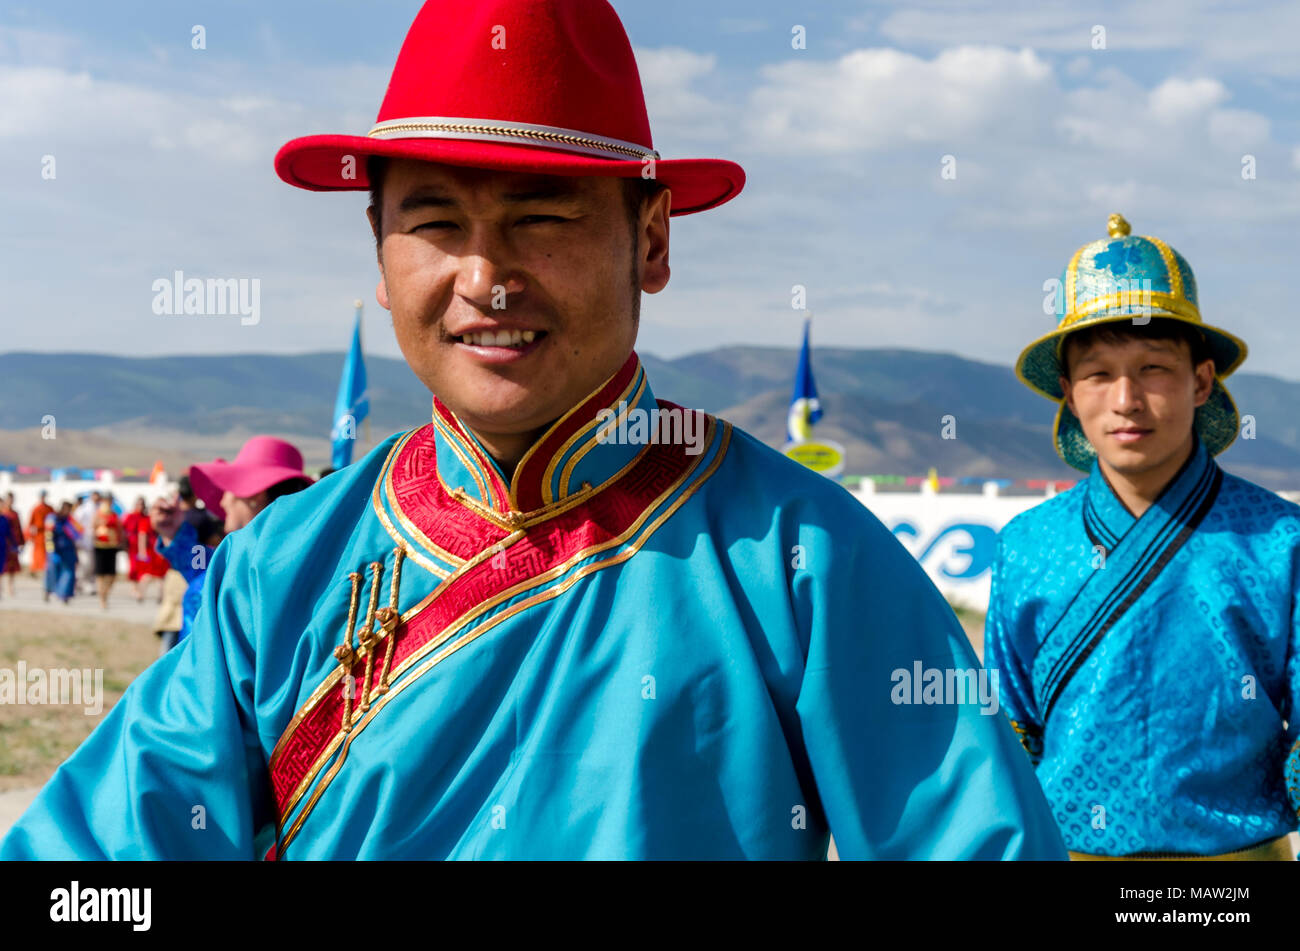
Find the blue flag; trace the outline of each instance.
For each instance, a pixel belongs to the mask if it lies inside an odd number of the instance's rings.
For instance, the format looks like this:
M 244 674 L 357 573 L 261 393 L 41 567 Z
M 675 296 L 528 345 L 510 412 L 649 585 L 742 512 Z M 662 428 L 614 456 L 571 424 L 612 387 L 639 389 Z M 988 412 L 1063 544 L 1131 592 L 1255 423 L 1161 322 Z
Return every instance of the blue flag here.
M 369 409 L 366 374 L 361 343 L 361 310 L 358 306 L 351 347 L 345 361 L 335 406 L 333 427 L 331 432 L 332 448 L 332 468 L 339 469 L 351 464 L 359 423 L 368 416 Z
M 787 422 L 787 437 L 789 442 L 797 444 L 811 439 L 812 426 L 822 418 L 822 412 L 813 376 L 810 359 L 810 320 L 805 320 L 803 340 Z

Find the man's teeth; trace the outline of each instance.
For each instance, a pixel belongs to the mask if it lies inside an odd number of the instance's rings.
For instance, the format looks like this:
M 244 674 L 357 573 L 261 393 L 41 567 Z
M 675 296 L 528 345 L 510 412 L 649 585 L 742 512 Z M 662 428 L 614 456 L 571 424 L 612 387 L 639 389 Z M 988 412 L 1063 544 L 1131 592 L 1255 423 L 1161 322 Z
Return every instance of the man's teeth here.
M 516 330 L 500 330 L 498 331 L 485 331 L 461 335 L 458 339 L 462 344 L 482 346 L 515 347 L 533 342 L 537 336 L 537 332 L 529 330 L 524 331 Z

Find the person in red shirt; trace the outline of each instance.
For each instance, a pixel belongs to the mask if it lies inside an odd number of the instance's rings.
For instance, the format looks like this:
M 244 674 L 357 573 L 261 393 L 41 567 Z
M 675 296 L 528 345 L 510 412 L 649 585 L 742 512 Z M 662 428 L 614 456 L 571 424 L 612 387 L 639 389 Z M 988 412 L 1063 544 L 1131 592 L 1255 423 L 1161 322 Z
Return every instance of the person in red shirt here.
M 116 561 L 118 552 L 122 547 L 122 527 L 117 515 L 113 512 L 111 500 L 106 498 L 101 502 L 94 521 L 94 565 L 97 589 L 102 609 L 107 610 L 109 593 L 116 578 Z
M 159 579 L 159 586 L 169 567 L 165 559 L 155 551 L 155 541 L 158 537 L 146 508 L 145 498 L 141 496 L 136 499 L 133 509 L 123 520 L 123 527 L 126 539 L 129 562 L 129 579 L 133 584 L 137 603 L 143 600 L 145 588 L 152 579 Z

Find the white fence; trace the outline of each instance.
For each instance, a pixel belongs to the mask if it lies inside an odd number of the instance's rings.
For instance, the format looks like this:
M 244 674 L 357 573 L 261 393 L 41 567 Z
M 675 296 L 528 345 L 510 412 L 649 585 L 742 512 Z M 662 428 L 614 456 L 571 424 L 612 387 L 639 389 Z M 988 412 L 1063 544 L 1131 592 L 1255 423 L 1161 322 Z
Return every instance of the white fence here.
M 139 481 L 115 482 L 110 474 L 101 480 L 59 480 L 40 482 L 13 481 L 9 472 L 0 472 L 0 496 L 12 490 L 15 497 L 15 506 L 25 520 L 39 500 L 39 492 L 44 489 L 47 493 L 47 503 L 57 508 L 63 500 L 73 501 L 75 507 L 78 496 L 95 491 L 110 492 L 126 514 L 130 511 L 137 497 L 144 496 L 147 507 L 158 497 L 174 495 L 177 487 L 175 481 L 165 481 L 155 484 Z
M 939 589 L 952 602 L 982 613 L 987 607 L 997 532 L 1016 515 L 1045 500 L 1046 494 L 1000 496 L 995 483 L 987 483 L 983 493 L 943 492 L 936 493 L 923 486 L 919 492 L 875 492 L 872 483 L 864 483 L 854 494 L 872 511 L 920 563 Z M 7 472 L 0 472 L 0 494 L 12 489 L 19 512 L 26 517 L 37 502 L 40 489 L 47 490 L 49 503 L 57 506 L 63 499 L 75 500 L 78 494 L 96 490 L 112 492 L 127 512 L 137 496 L 143 496 L 148 504 L 158 497 L 175 493 L 175 483 L 114 482 L 111 477 L 97 481 L 11 482 Z M 1293 501 L 1300 501 L 1300 493 L 1279 493 Z

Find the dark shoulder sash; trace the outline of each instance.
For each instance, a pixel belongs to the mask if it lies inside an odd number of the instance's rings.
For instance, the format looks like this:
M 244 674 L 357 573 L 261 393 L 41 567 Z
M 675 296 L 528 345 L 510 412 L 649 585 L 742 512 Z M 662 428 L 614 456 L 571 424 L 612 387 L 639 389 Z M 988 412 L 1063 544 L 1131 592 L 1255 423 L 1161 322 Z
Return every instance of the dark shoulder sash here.
M 1178 478 L 1107 553 L 1104 561 L 1088 578 L 1038 648 L 1032 667 L 1034 689 L 1044 725 L 1068 683 L 1104 638 L 1159 577 L 1212 507 L 1222 482 L 1222 472 L 1211 458 L 1201 468 L 1183 473 L 1187 479 Z

